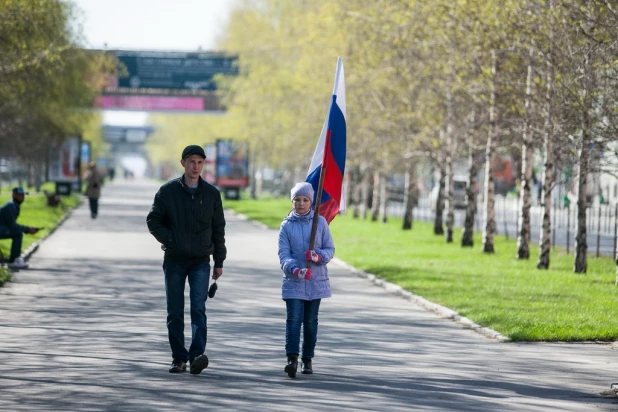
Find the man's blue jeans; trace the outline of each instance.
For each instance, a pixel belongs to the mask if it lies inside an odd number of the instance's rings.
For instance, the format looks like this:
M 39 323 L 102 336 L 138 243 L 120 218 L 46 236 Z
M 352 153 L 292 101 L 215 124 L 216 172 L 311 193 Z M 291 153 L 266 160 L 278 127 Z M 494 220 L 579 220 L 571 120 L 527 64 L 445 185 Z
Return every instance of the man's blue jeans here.
M 303 328 L 303 337 L 302 358 L 312 359 L 314 356 L 314 351 L 317 340 L 318 326 L 318 315 L 321 299 L 317 299 L 308 301 L 297 299 L 286 299 L 287 316 L 286 325 L 286 355 L 298 355 L 299 353 L 301 324 Z
M 12 232 L 9 228 L 4 226 L 0 226 L 0 239 L 12 239 L 12 244 L 10 253 L 9 262 L 13 262 L 16 258 L 20 256 L 21 252 L 23 237 L 24 233 L 20 231 Z
M 210 266 L 209 262 L 194 264 L 181 263 L 165 258 L 163 265 L 165 280 L 167 307 L 167 320 L 168 336 L 174 359 L 186 361 L 191 361 L 198 356 L 204 353 L 207 339 L 207 319 L 205 306 L 209 284 Z M 185 349 L 184 330 L 184 291 L 187 277 L 189 282 L 190 292 L 190 308 L 192 332 L 192 340 L 189 350 Z

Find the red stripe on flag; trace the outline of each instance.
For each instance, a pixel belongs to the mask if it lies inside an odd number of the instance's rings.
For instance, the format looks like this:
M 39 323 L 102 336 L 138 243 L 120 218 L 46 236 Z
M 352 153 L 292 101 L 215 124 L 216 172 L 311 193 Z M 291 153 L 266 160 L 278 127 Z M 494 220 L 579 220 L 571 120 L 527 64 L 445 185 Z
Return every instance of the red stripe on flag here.
M 333 155 L 330 143 L 331 131 L 329 130 L 327 134 L 326 144 L 324 156 L 324 166 L 326 170 L 324 178 L 323 189 L 325 191 L 339 204 L 341 197 L 341 193 L 343 180 L 343 176 Z
M 336 217 L 339 212 L 339 203 L 332 198 L 320 205 L 319 214 L 324 217 L 329 224 Z

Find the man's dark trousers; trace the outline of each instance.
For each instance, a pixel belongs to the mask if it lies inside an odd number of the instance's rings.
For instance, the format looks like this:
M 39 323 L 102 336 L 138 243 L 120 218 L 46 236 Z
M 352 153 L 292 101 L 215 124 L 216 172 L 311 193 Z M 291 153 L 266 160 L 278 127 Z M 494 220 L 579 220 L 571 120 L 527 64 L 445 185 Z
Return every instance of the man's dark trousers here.
M 205 306 L 209 284 L 210 266 L 209 261 L 195 264 L 182 263 L 166 258 L 163 264 L 165 280 L 167 307 L 167 319 L 168 335 L 173 358 L 189 362 L 205 352 L 207 336 L 207 319 Z M 190 308 L 192 332 L 192 340 L 189 350 L 185 349 L 184 330 L 184 291 L 187 278 L 189 282 L 190 292 Z
M 91 214 L 96 216 L 97 214 L 98 216 L 98 198 L 89 198 L 89 203 Z
M 20 231 L 12 232 L 8 227 L 0 226 L 0 239 L 12 239 L 12 243 L 10 255 L 9 262 L 13 262 L 16 258 L 20 256 L 21 252 L 23 237 L 24 233 Z

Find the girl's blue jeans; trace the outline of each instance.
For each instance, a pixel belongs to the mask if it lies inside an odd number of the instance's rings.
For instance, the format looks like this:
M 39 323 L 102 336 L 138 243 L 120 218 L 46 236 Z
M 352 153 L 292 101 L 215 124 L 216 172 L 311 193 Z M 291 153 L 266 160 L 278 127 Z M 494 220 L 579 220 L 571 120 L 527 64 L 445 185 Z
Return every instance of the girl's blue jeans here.
M 287 316 L 286 325 L 286 355 L 299 355 L 301 326 L 303 331 L 302 358 L 312 359 L 314 356 L 314 351 L 317 340 L 318 324 L 318 315 L 321 299 L 317 299 L 309 301 L 298 299 L 286 299 Z

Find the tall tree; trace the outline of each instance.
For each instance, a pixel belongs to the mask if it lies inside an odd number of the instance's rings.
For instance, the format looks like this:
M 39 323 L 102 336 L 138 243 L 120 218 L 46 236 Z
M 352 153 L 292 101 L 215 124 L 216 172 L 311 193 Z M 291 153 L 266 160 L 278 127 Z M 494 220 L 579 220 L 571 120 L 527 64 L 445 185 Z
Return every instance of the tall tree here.
M 554 0 L 546 0 L 549 19 L 548 29 L 549 34 L 545 52 L 545 115 L 543 149 L 543 188 L 541 197 L 543 212 L 542 228 L 540 232 L 539 253 L 537 268 L 542 269 L 549 269 L 550 263 L 551 235 L 551 192 L 554 181 L 554 91 L 554 54 L 555 40 L 554 23 L 555 19 L 554 14 Z M 567 243 L 571 240 L 567 238 Z
M 477 177 L 479 169 L 479 152 L 475 141 L 476 119 L 476 111 L 473 107 L 468 125 L 467 147 L 468 155 L 468 180 L 466 186 L 466 210 L 464 222 L 464 229 L 462 233 L 462 238 L 461 243 L 462 247 L 474 247 L 474 226 L 477 210 L 477 201 L 478 187 Z
M 486 146 L 485 156 L 486 166 L 485 170 L 484 199 L 484 210 L 485 218 L 483 234 L 483 252 L 488 253 L 494 253 L 494 235 L 496 230 L 495 215 L 495 195 L 494 174 L 493 167 L 494 163 L 495 147 L 499 124 L 496 97 L 497 91 L 496 80 L 496 76 L 499 70 L 497 54 L 495 50 L 491 51 L 492 62 L 491 75 L 492 75 L 491 82 L 489 116 L 489 128 Z
M 532 169 L 533 133 L 531 121 L 532 92 L 533 72 L 533 62 L 535 51 L 534 47 L 530 47 L 528 70 L 527 68 L 525 107 L 523 136 L 522 155 L 521 186 L 520 190 L 521 208 L 520 212 L 517 243 L 517 255 L 518 259 L 529 259 L 530 253 L 529 243 L 531 234 L 530 219 L 531 199 Z

